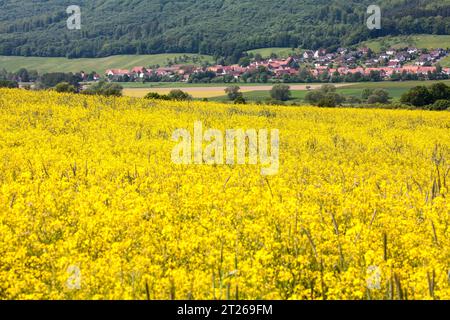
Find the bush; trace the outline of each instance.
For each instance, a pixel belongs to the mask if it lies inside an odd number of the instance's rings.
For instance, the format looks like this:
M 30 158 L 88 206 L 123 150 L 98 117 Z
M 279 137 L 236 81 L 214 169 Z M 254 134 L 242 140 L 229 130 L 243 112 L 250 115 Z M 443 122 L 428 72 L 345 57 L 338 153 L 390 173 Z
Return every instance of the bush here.
M 320 107 L 335 107 L 342 104 L 346 100 L 344 96 L 336 92 L 336 89 L 334 85 L 326 84 L 322 85 L 321 89 L 317 91 L 311 91 L 307 93 L 305 97 L 305 101 L 312 104 L 316 104 Z
M 305 96 L 305 100 L 307 103 L 316 104 L 321 100 L 324 98 L 324 94 L 320 91 L 309 91 Z
M 16 81 L 4 80 L 0 80 L 0 88 L 18 88 L 18 83 Z
M 336 101 L 333 97 L 326 95 L 328 96 L 323 97 L 318 103 L 318 106 L 321 107 L 326 107 L 330 108 L 338 106 L 337 105 Z
M 166 95 L 161 95 L 158 93 L 154 92 L 150 92 L 143 98 L 147 99 L 164 100 L 170 100 L 168 96 Z
M 335 105 L 340 105 L 346 101 L 344 100 L 346 100 L 344 96 L 335 92 L 329 92 L 325 95 L 325 99 L 329 99 L 334 100 Z
M 246 104 L 246 101 L 242 95 L 241 95 L 237 97 L 234 101 L 235 104 Z
M 434 110 L 439 111 L 446 110 L 450 108 L 450 100 L 447 100 L 441 99 L 436 101 L 435 100 L 434 104 L 430 105 L 430 110 Z
M 193 98 L 189 95 L 181 90 L 177 89 L 176 90 L 172 90 L 168 95 L 162 95 L 158 93 L 154 92 L 150 92 L 143 98 L 147 99 L 168 100 L 183 101 L 190 100 Z
M 76 93 L 77 91 L 76 87 L 67 82 L 61 82 L 56 85 L 55 90 L 60 93 Z
M 287 85 L 281 84 L 277 84 L 276 86 L 275 84 L 270 92 L 270 94 L 272 99 L 281 101 L 285 101 L 289 100 L 291 96 L 290 87 Z
M 389 103 L 389 98 L 390 100 L 389 94 L 386 90 L 382 89 L 371 89 L 365 88 L 367 89 L 364 89 L 361 95 L 362 99 L 367 101 L 369 104 L 382 103 Z
M 79 82 L 82 80 L 80 76 L 69 73 L 56 72 L 54 73 L 46 73 L 41 76 L 40 81 L 46 88 L 51 88 L 62 82 L 67 82 L 72 85 L 76 87 L 80 86 L 79 85 Z
M 448 86 L 444 83 L 436 83 L 432 85 L 431 85 L 429 90 L 435 101 L 440 100 L 450 100 L 450 87 Z
M 434 101 L 433 96 L 430 92 L 427 87 L 423 86 L 418 86 L 411 89 L 407 92 L 402 95 L 400 101 L 403 103 L 415 106 L 416 107 L 421 107 L 432 104 Z
M 388 97 L 380 95 L 374 94 L 370 96 L 369 96 L 367 100 L 368 103 L 371 104 L 379 103 L 380 104 L 385 104 L 389 102 Z
M 380 97 L 376 95 L 373 95 L 373 94 L 369 96 L 367 100 L 367 103 L 372 104 L 380 103 Z
M 322 85 L 320 90 L 325 94 L 329 93 L 333 93 L 336 92 L 336 86 L 331 84 L 324 84 Z
M 358 98 L 353 96 L 349 96 L 346 98 L 346 102 L 350 104 L 360 104 L 362 103 L 361 99 Z
M 179 101 L 183 101 L 192 100 L 192 97 L 188 94 L 179 89 L 171 90 L 167 97 L 171 100 Z
M 364 100 L 368 100 L 368 98 L 374 94 L 374 90 L 372 89 L 367 88 L 362 91 L 361 98 Z
M 390 98 L 389 95 L 389 94 L 386 90 L 382 89 L 377 89 L 373 91 L 373 95 L 377 96 L 378 103 L 388 103 Z
M 240 91 L 240 87 L 238 86 L 230 86 L 225 89 L 225 92 L 228 96 L 229 100 L 234 101 L 235 101 L 239 98 L 242 98 L 243 96 L 243 95 Z
M 322 97 L 320 99 L 316 104 L 320 107 L 331 107 L 329 108 L 335 107 L 342 104 L 344 101 L 345 103 L 345 97 L 342 95 L 332 91 L 327 92 L 329 93 L 323 94 L 322 93 Z
M 100 81 L 100 82 L 94 84 L 84 91 L 83 93 L 93 95 L 115 96 L 122 96 L 122 93 L 123 87 L 116 83 L 108 83 L 104 81 Z

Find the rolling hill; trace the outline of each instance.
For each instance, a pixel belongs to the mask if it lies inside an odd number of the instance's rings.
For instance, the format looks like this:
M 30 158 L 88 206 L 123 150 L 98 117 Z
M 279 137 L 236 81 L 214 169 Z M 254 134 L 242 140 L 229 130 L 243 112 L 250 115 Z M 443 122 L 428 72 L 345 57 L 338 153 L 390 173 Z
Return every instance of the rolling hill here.
M 445 48 L 450 47 L 450 35 L 409 35 L 411 36 L 384 37 L 363 42 L 361 45 L 366 46 L 370 48 L 375 52 L 380 52 L 382 48 L 398 48 L 413 47 L 430 49 Z
M 146 66 L 159 65 L 163 66 L 167 65 L 168 61 L 174 61 L 175 58 L 182 59 L 188 63 L 199 64 L 203 62 L 213 62 L 212 56 L 188 54 L 155 54 L 153 55 L 120 55 L 101 58 L 90 58 L 70 59 L 59 57 L 32 57 L 10 56 L 0 56 L 0 69 L 4 69 L 11 72 L 15 72 L 21 68 L 25 68 L 29 70 L 35 70 L 40 73 L 51 72 L 75 72 L 84 71 L 89 72 L 94 71 L 102 73 L 107 69 L 117 68 L 120 69 L 129 69 L 135 66 Z
M 450 34 L 450 0 L 381 0 L 376 3 L 382 6 L 382 30 L 369 31 L 365 25 L 367 5 L 373 4 L 373 0 L 229 0 L 81 0 L 76 2 L 81 8 L 81 30 L 68 30 L 66 25 L 67 15 L 66 8 L 74 2 L 70 0 L 1 0 L 0 5 L 0 55 L 32 56 L 82 58 L 127 54 L 147 54 L 180 52 L 208 54 L 227 57 L 235 62 L 244 50 L 271 47 L 291 47 L 313 48 L 353 44 L 372 38 L 389 35 L 430 34 Z
M 254 55 L 258 54 L 262 56 L 264 58 L 269 58 L 273 54 L 277 55 L 278 57 L 285 58 L 291 55 L 301 53 L 301 50 L 299 49 L 294 50 L 291 48 L 275 47 L 271 47 L 273 48 L 267 48 L 255 49 L 247 51 L 248 54 L 252 54 Z

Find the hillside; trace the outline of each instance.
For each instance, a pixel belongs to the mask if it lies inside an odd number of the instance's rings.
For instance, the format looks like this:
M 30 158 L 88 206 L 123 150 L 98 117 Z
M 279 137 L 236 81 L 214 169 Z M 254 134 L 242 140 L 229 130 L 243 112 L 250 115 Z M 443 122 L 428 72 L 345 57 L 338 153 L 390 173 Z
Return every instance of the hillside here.
M 398 48 L 413 47 L 430 49 L 445 48 L 450 47 L 450 35 L 409 35 L 411 36 L 383 37 L 363 42 L 361 45 L 366 46 L 370 48 L 376 52 L 380 52 L 384 48 Z
M 262 56 L 262 58 L 270 58 L 272 54 L 274 54 L 279 57 L 282 58 L 286 58 L 292 55 L 301 53 L 300 49 L 293 50 L 292 48 L 274 47 L 271 47 L 267 48 L 255 49 L 247 51 L 248 54 L 252 54 L 254 55 L 258 54 Z
M 383 9 L 383 29 L 370 32 L 365 25 L 367 5 L 374 4 L 372 0 L 269 0 L 150 0 L 100 0 L 96 1 L 82 0 L 78 1 L 82 11 L 82 29 L 73 31 L 66 29 L 66 9 L 74 1 L 62 0 L 24 0 L 19 2 L 14 0 L 2 0 L 0 4 L 0 55 L 80 57 L 100 57 L 122 54 L 148 54 L 174 52 L 201 53 L 229 57 L 235 61 L 242 51 L 268 47 L 293 47 L 312 48 L 352 44 L 378 36 L 420 33 L 431 34 L 450 34 L 450 0 L 383 0 L 378 2 Z
M 368 47 L 378 54 L 382 48 L 396 48 L 415 47 L 425 49 L 447 48 L 450 47 L 450 35 L 432 35 L 422 34 L 420 35 L 396 36 L 388 36 L 364 41 L 355 45 L 358 47 Z M 272 48 L 265 48 L 250 50 L 246 53 L 259 54 L 264 58 L 268 58 L 273 54 L 284 58 L 288 56 L 303 51 L 300 49 L 296 49 L 295 52 L 292 48 L 284 47 L 274 47 Z
M 75 72 L 84 71 L 89 72 L 94 71 L 102 73 L 107 69 L 117 68 L 120 69 L 129 69 L 135 66 L 146 66 L 159 65 L 163 66 L 167 65 L 168 61 L 174 61 L 174 59 L 179 59 L 188 63 L 198 64 L 202 62 L 213 62 L 212 57 L 203 55 L 183 54 L 156 54 L 152 55 L 120 55 L 101 58 L 90 58 L 70 59 L 59 57 L 32 57 L 10 56 L 0 56 L 0 69 L 4 69 L 11 72 L 15 72 L 21 68 L 25 68 L 29 70 L 35 70 L 40 73 L 51 72 Z

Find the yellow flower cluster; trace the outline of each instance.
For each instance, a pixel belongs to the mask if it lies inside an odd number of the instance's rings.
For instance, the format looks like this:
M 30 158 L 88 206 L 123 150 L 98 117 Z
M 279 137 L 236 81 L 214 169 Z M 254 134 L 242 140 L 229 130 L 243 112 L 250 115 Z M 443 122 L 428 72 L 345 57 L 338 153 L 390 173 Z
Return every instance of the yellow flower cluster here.
M 234 106 L 211 103 L 153 101 L 130 98 L 111 98 L 2 89 L 0 93 L 0 299 L 450 299 L 450 112 L 320 109 L 309 107 L 263 107 L 254 105 Z M 172 133 L 179 128 L 191 129 L 195 121 L 202 121 L 204 127 L 225 130 L 231 128 L 280 129 L 280 167 L 278 175 L 264 177 L 256 165 L 184 166 L 171 163 Z

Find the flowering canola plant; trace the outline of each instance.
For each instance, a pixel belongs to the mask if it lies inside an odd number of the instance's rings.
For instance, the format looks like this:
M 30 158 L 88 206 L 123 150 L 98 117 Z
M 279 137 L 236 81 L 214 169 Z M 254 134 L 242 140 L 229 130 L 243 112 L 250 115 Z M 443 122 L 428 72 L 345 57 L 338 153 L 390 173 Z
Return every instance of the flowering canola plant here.
M 450 299 L 450 113 L 400 110 L 322 109 L 308 107 L 264 107 L 253 105 L 235 106 L 212 103 L 155 101 L 132 98 L 112 98 L 3 89 L 0 93 L 0 299 Z M 205 127 L 223 130 L 230 128 L 271 128 L 280 130 L 280 166 L 278 175 L 264 177 L 255 165 L 178 165 L 171 162 L 172 134 L 177 128 L 191 128 L 195 121 L 202 121 Z

